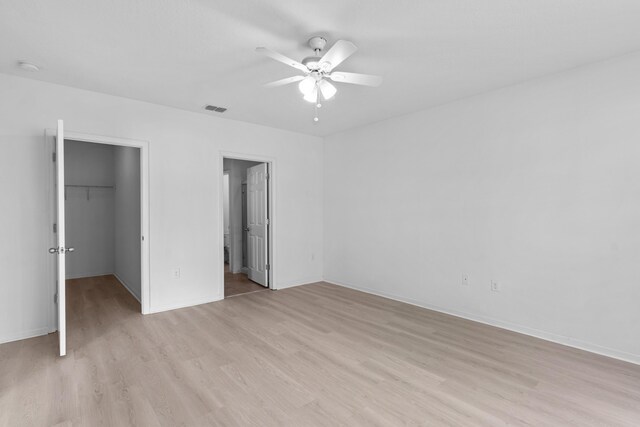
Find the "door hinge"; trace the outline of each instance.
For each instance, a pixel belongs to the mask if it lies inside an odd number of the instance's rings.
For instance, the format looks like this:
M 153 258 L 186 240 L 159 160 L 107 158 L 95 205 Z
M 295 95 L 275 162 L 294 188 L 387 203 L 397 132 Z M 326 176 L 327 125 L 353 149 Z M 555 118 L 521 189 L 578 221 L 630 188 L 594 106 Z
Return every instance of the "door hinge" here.
M 266 268 L 265 266 L 266 271 L 269 271 L 270 269 L 270 264 L 266 264 Z
M 265 178 L 267 180 L 271 179 L 270 178 L 270 174 L 268 173 L 266 173 Z
M 53 233 L 57 233 L 57 223 L 53 223 Z
M 58 295 L 57 291 L 54 295 L 54 303 L 57 303 L 58 301 Z
M 267 218 L 265 221 L 266 226 L 267 225 L 270 225 L 270 220 Z
M 53 152 L 52 155 L 52 161 L 55 162 L 56 162 L 57 158 L 56 152 Z

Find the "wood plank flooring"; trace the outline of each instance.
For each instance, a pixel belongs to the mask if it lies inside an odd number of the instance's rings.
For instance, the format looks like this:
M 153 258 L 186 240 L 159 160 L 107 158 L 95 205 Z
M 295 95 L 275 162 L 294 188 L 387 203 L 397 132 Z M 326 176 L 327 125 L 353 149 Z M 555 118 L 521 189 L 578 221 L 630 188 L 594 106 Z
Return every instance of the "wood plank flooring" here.
M 441 425 L 474 426 L 524 425 L 539 426 L 640 426 L 640 367 L 443 314 L 324 283 L 302 286 L 286 290 L 261 292 L 204 305 L 147 316 L 140 315 L 137 301 L 111 276 L 69 282 L 69 353 L 65 358 L 56 357 L 56 334 L 0 345 L 0 426 L 205 426 L 210 425 L 239 426 L 350 426 Z
M 248 279 L 246 274 L 239 273 L 235 274 L 230 272 L 229 266 L 225 263 L 224 282 L 224 294 L 225 298 L 253 292 L 266 291 L 268 289 Z

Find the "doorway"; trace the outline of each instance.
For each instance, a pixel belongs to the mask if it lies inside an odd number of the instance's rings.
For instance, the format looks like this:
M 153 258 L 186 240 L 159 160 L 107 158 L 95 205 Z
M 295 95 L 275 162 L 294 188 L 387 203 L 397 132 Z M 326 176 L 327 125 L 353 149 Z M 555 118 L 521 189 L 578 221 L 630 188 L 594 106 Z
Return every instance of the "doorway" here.
M 261 291 L 271 288 L 270 256 L 271 252 L 270 201 L 270 181 L 269 177 L 270 163 L 264 161 L 223 157 L 223 187 L 222 196 L 223 214 L 224 294 L 225 298 Z
M 136 147 L 126 147 L 103 144 L 96 144 L 65 139 L 65 216 L 67 239 L 68 244 L 74 247 L 74 251 L 66 260 L 66 279 L 68 288 L 71 281 L 87 282 L 83 279 L 112 275 L 139 303 L 141 298 L 140 203 L 140 149 Z
M 67 353 L 67 325 L 72 334 L 87 329 L 79 324 L 78 313 L 93 313 L 100 318 L 114 319 L 120 314 L 149 313 L 148 188 L 148 142 L 143 142 L 64 131 L 62 121 L 58 121 L 58 130 L 46 130 L 47 150 L 52 159 L 50 194 L 51 201 L 53 230 L 49 252 L 53 254 L 51 267 L 53 302 L 50 315 L 52 332 L 58 330 L 61 357 Z M 106 307 L 112 307 L 114 312 L 103 312 Z M 96 319 L 89 319 L 87 324 L 94 324 Z

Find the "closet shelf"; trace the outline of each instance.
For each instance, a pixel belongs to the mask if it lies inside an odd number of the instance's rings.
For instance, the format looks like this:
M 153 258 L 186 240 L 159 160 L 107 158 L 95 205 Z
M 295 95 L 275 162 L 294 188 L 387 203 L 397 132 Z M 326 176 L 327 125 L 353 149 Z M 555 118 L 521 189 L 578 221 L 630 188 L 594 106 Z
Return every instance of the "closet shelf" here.
M 70 188 L 115 188 L 115 186 L 111 186 L 95 185 L 77 185 L 73 184 L 75 185 L 65 185 L 65 187 Z

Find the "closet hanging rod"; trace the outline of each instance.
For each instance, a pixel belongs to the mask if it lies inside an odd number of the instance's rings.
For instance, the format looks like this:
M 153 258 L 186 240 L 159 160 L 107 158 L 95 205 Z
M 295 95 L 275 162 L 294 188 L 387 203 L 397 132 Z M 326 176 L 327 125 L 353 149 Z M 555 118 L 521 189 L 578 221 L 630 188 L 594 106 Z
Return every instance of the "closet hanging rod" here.
M 86 193 L 86 196 L 87 200 L 90 200 L 90 190 L 93 189 L 114 189 L 115 191 L 115 185 L 111 186 L 97 185 L 85 185 L 69 184 L 65 184 L 64 189 L 64 199 L 67 200 L 67 189 L 70 188 L 80 188 L 85 189 Z
M 77 185 L 73 184 L 75 185 L 65 185 L 65 187 L 76 188 L 115 188 L 115 186 L 111 186 L 95 185 Z

